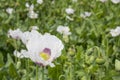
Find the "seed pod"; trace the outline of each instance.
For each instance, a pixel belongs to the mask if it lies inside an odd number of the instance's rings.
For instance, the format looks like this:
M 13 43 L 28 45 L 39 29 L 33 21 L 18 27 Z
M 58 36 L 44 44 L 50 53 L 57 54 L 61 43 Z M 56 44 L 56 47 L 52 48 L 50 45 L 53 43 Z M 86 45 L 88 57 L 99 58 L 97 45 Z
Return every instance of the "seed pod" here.
M 97 58 L 96 61 L 97 64 L 101 65 L 105 63 L 105 60 L 102 58 Z
M 73 48 L 69 48 L 68 51 L 71 56 L 74 56 L 75 54 L 75 49 Z

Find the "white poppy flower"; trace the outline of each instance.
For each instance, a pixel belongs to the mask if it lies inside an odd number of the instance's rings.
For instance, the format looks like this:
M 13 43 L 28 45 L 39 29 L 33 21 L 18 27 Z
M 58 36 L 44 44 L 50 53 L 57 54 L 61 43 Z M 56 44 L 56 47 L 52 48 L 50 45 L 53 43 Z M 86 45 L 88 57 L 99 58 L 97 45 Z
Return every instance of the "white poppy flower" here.
M 22 35 L 22 31 L 20 29 L 12 30 L 10 29 L 8 32 L 8 38 L 10 36 L 15 39 L 20 39 Z
M 21 52 L 15 51 L 14 54 L 16 56 L 22 58 L 24 57 L 29 58 L 34 62 L 40 65 L 40 64 L 45 65 L 43 66 L 50 65 L 52 67 L 54 67 L 54 63 L 53 65 L 52 61 L 61 55 L 61 51 L 64 47 L 64 46 L 61 41 L 61 40 L 56 37 L 57 36 L 51 35 L 47 33 L 43 35 L 40 34 L 40 33 L 33 29 L 30 33 L 29 31 L 24 32 L 20 38 L 22 41 L 26 46 L 27 50 L 21 50 Z
M 6 11 L 8 14 L 12 14 L 13 10 L 13 8 L 7 8 Z
M 68 8 L 65 10 L 67 14 L 74 14 L 74 9 L 70 8 Z
M 120 3 L 120 0 L 110 0 L 115 4 Z
M 83 19 L 84 18 L 91 16 L 91 12 L 85 12 L 80 15 Z
M 61 51 L 63 48 L 64 47 L 61 41 L 56 37 L 52 35 L 48 34 L 46 34 L 42 35 L 42 36 L 35 39 L 33 39 L 29 40 L 27 44 L 26 45 L 27 48 L 29 52 L 31 60 L 32 60 L 38 64 L 43 64 L 44 66 L 49 65 L 52 67 L 53 65 L 52 61 L 61 55 Z M 34 45 L 33 43 L 34 41 Z
M 120 36 L 120 26 L 116 26 L 118 27 L 116 29 L 112 29 L 110 30 L 110 34 L 114 37 L 118 36 L 119 34 Z
M 58 32 L 61 34 L 66 35 L 66 36 L 71 34 L 72 33 L 68 31 L 70 31 L 69 27 L 65 26 L 60 26 L 62 25 L 58 26 L 57 31 Z
M 43 0 L 37 0 L 38 5 L 39 4 L 42 4 L 43 2 Z

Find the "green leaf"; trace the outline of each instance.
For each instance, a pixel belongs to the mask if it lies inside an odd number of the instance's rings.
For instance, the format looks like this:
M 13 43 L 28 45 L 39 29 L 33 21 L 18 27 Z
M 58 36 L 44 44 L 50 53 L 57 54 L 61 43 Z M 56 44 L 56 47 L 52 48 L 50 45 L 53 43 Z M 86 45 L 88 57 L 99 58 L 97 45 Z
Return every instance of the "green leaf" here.
M 9 67 L 9 75 L 13 78 L 18 78 L 19 76 L 15 67 L 12 63 L 11 63 Z
M 3 79 L 3 78 L 8 75 L 7 70 L 8 69 L 3 67 L 4 68 L 0 69 L 0 79 L 1 80 L 1 79 L 6 80 L 8 79 Z
M 120 76 L 115 76 L 111 78 L 114 80 L 120 80 Z
M 2 53 L 0 53 L 0 68 L 4 66 L 3 57 Z
M 7 55 L 7 62 L 5 66 L 6 67 L 8 67 L 12 62 L 13 64 L 13 59 L 11 57 L 9 53 Z
M 7 80 L 7 79 L 4 75 L 2 80 Z

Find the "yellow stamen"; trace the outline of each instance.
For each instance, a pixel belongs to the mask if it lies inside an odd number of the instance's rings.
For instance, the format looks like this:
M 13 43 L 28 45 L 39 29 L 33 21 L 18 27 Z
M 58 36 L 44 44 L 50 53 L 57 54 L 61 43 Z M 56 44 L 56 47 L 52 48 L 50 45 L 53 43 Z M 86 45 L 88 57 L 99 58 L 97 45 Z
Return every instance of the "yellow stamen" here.
M 47 60 L 51 57 L 49 55 L 43 52 L 40 53 L 40 57 L 41 57 L 45 60 Z

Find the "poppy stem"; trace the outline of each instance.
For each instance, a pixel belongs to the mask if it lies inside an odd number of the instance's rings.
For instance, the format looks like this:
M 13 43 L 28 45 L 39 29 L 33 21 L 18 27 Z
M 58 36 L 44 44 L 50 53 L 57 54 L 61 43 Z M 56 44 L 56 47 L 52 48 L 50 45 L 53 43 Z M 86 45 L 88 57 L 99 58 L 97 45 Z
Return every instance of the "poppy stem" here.
M 28 59 L 26 64 L 27 66 L 27 72 L 29 73 L 29 65 L 30 67 L 29 63 L 29 59 Z M 27 80 L 29 80 L 29 74 L 28 76 Z
M 38 65 L 36 65 L 36 80 L 38 80 Z
M 44 65 L 42 68 L 42 80 L 44 80 Z

